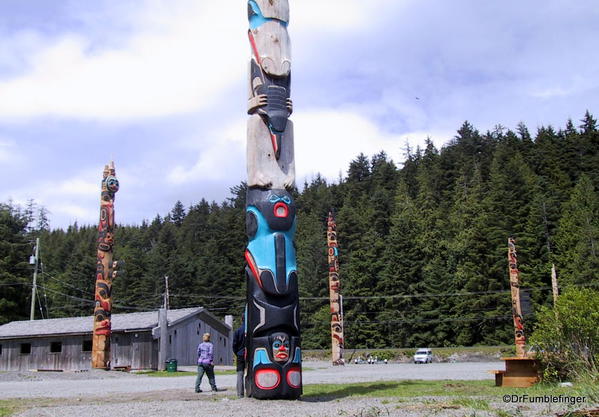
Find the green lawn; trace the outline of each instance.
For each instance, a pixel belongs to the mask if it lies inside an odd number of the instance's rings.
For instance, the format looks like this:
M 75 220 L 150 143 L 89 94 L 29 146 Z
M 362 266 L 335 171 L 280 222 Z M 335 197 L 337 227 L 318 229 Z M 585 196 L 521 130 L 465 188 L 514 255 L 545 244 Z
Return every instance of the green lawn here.
M 0 400 L 0 417 L 7 417 L 13 415 L 13 413 L 17 411 L 17 401 L 15 400 Z
M 526 394 L 530 396 L 547 395 L 577 395 L 595 398 L 595 401 L 599 401 L 599 389 L 589 384 L 583 384 L 570 388 L 539 384 L 529 388 L 494 387 L 494 382 L 488 380 L 478 381 L 471 380 L 467 381 L 445 380 L 436 381 L 414 380 L 405 380 L 403 381 L 388 381 L 348 384 L 321 384 L 305 385 L 303 398 L 339 398 L 351 396 L 386 397 L 408 398 L 438 396 L 443 397 L 487 397 L 501 401 L 501 397 L 506 394 Z

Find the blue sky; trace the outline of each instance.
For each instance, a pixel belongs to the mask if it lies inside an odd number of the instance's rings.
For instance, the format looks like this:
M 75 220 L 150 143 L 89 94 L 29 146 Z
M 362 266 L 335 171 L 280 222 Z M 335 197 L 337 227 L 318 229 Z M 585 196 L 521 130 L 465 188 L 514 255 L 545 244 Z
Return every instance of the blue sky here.
M 100 179 L 103 165 L 114 158 L 121 187 L 116 200 L 116 222 L 131 224 L 168 212 L 177 199 L 188 205 L 203 199 L 221 201 L 228 196 L 228 189 L 245 179 L 246 76 L 249 53 L 245 2 L 192 0 L 107 0 L 90 2 L 79 0 L 0 0 L 0 175 L 0 201 L 23 203 L 32 198 L 49 209 L 51 227 L 64 227 L 73 222 L 97 223 Z M 563 126 L 569 117 L 577 122 L 588 108 L 596 117 L 599 112 L 599 61 L 596 42 L 599 37 L 599 4 L 595 1 L 513 1 L 490 2 L 457 0 L 290 0 L 291 15 L 289 30 L 293 47 L 292 81 L 298 185 L 319 171 L 334 182 L 359 152 L 371 154 L 384 150 L 399 163 L 407 140 L 414 147 L 430 136 L 439 147 L 450 140 L 465 119 L 484 132 L 498 124 L 514 129 L 522 121 L 533 131 L 541 125 Z

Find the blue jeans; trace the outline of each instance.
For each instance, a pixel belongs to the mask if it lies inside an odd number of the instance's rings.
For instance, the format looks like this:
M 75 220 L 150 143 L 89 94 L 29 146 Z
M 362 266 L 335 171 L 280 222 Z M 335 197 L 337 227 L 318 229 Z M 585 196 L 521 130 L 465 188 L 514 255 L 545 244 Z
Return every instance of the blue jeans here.
M 195 384 L 195 392 L 201 392 L 200 386 L 204 373 L 207 375 L 209 383 L 211 387 L 212 391 L 218 391 L 215 383 L 214 366 L 207 364 L 199 364 L 198 367 L 198 373 Z

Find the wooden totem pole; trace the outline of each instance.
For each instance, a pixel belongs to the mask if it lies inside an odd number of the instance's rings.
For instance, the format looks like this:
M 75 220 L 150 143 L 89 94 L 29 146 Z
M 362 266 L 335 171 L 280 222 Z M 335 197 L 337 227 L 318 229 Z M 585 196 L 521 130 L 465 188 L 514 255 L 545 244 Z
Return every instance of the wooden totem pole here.
M 328 255 L 329 277 L 329 287 L 331 316 L 332 360 L 333 365 L 344 365 L 343 353 L 344 345 L 343 318 L 342 301 L 340 293 L 340 288 L 337 239 L 336 228 L 336 223 L 332 213 L 333 212 L 329 212 L 327 223 L 327 237 Z
M 294 244 L 296 206 L 290 193 L 295 181 L 293 125 L 288 118 L 293 110 L 290 95 L 290 42 L 287 30 L 289 19 L 289 0 L 249 0 L 247 4 L 249 24 L 248 34 L 251 51 L 249 70 L 249 87 L 247 141 L 247 161 L 248 183 L 246 214 L 246 229 L 249 241 L 245 254 L 247 288 L 246 325 L 246 359 L 247 365 L 246 384 L 248 395 L 256 398 L 273 399 L 279 398 L 296 399 L 302 394 L 298 285 L 296 258 Z
M 525 357 L 525 346 L 526 340 L 524 330 L 524 325 L 520 300 L 520 280 L 517 262 L 517 256 L 515 244 L 515 240 L 512 238 L 508 238 L 508 254 L 509 272 L 511 292 L 513 321 L 514 322 L 515 334 L 516 356 L 519 357 Z
M 103 172 L 100 207 L 100 218 L 98 228 L 96 281 L 92 355 L 92 368 L 105 369 L 110 369 L 111 308 L 112 304 L 111 292 L 113 273 L 114 213 L 114 204 L 115 194 L 119 188 L 119 183 L 115 175 L 115 164 L 111 161 L 110 165 L 106 165 Z
M 525 351 L 525 338 L 524 327 L 520 297 L 520 281 L 515 243 L 514 238 L 508 238 L 508 258 L 512 305 L 512 310 L 515 333 L 516 357 L 502 357 L 505 362 L 505 370 L 500 370 L 494 371 L 495 375 L 495 381 L 497 386 L 511 387 L 529 387 L 539 381 L 539 362 L 532 356 L 528 356 Z

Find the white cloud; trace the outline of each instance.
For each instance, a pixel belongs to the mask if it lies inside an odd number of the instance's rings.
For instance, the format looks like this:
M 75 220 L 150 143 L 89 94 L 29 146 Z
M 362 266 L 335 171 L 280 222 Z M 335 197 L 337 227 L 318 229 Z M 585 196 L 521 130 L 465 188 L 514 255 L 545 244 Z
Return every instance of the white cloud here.
M 246 41 L 242 24 L 245 20 L 243 7 L 229 11 L 229 16 L 223 16 L 216 2 L 201 5 L 194 2 L 184 2 L 185 8 L 166 8 L 151 1 L 149 9 L 144 10 L 137 22 L 137 31 L 117 48 L 100 50 L 91 47 L 90 41 L 81 34 L 66 34 L 36 51 L 31 59 L 31 70 L 0 83 L 0 118 L 23 118 L 46 115 L 114 120 L 168 115 L 210 107 L 218 98 L 218 94 L 245 75 Z
M 213 131 L 206 134 L 200 133 L 203 137 L 184 140 L 183 145 L 190 148 L 192 143 L 200 148 L 196 150 L 200 155 L 196 162 L 191 166 L 177 165 L 171 169 L 167 176 L 168 182 L 174 185 L 180 185 L 191 182 L 208 181 L 230 180 L 235 172 L 245 173 L 245 153 L 246 119 L 241 119 L 222 130 Z
M 45 115 L 76 118 L 107 120 L 119 120 L 163 116 L 206 109 L 214 110 L 213 106 L 228 87 L 245 79 L 246 64 L 249 54 L 246 35 L 246 10 L 243 4 L 186 0 L 175 1 L 147 1 L 130 10 L 133 33 L 119 43 L 106 49 L 98 48 L 85 33 L 66 33 L 43 44 L 35 34 L 28 33 L 29 58 L 21 73 L 0 82 L 0 118 L 21 119 Z M 295 31 L 336 30 L 356 29 L 374 24 L 367 18 L 390 0 L 377 0 L 367 6 L 357 0 L 321 2 L 314 0 L 303 0 L 292 4 L 292 15 L 297 21 Z M 24 36 L 15 34 L 14 40 Z M 110 31 L 110 21 L 105 30 Z
M 451 136 L 449 132 L 414 132 L 399 134 L 386 132 L 374 122 L 361 114 L 350 110 L 321 109 L 308 112 L 298 112 L 293 116 L 295 129 L 296 176 L 299 183 L 319 172 L 325 177 L 331 180 L 337 180 L 340 169 L 346 170 L 352 160 L 360 153 L 370 156 L 384 150 L 390 158 L 397 162 L 402 162 L 404 158 L 404 149 L 407 141 L 414 150 L 418 145 L 422 146 L 429 135 L 438 147 Z
M 0 136 L 0 162 L 4 165 L 9 167 L 13 167 L 23 163 L 24 159 L 18 147 L 17 143 L 13 139 L 5 138 Z

